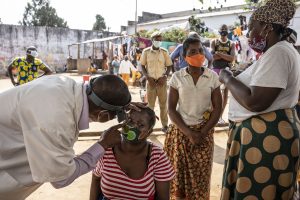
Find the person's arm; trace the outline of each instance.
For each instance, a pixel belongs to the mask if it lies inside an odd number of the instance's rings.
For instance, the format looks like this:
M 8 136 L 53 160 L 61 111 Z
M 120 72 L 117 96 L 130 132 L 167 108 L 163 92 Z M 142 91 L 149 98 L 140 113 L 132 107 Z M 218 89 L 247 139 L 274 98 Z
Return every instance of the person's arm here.
M 174 63 L 175 59 L 180 57 L 180 48 L 181 48 L 183 47 L 179 47 L 182 45 L 178 45 L 174 51 L 172 52 L 170 56 L 173 63 Z
M 231 45 L 231 50 L 230 55 L 224 54 L 225 53 L 216 52 L 216 56 L 217 55 L 223 59 L 229 62 L 233 62 L 235 59 L 235 46 L 233 42 Z
M 84 174 L 94 169 L 98 161 L 104 154 L 106 149 L 120 143 L 121 139 L 120 133 L 117 128 L 121 128 L 125 124 L 120 124 L 115 126 L 114 126 L 109 129 L 103 133 L 100 140 L 81 155 L 74 158 L 74 160 L 76 167 L 74 172 L 71 176 L 66 179 L 60 181 L 52 182 L 51 183 L 53 187 L 57 189 L 60 188 L 65 187 L 71 184 L 75 179 Z
M 204 134 L 208 133 L 210 130 L 214 128 L 218 121 L 220 117 L 222 109 L 222 97 L 220 89 L 220 86 L 213 90 L 211 99 L 212 103 L 213 110 L 212 111 L 209 119 L 205 125 L 201 130 Z
M 90 200 L 98 200 L 99 196 L 101 193 L 100 182 L 101 178 L 96 176 L 93 173 L 92 176 L 90 191 Z
M 208 61 L 208 66 L 206 67 L 211 68 L 212 66 L 213 60 L 213 56 L 204 45 L 203 47 L 203 51 L 204 49 L 205 56 Z
M 271 106 L 272 104 L 276 99 L 282 90 L 282 88 L 263 87 L 253 86 L 248 87 L 243 83 L 234 77 L 233 77 L 232 73 L 228 70 L 222 70 L 220 74 L 220 81 L 225 84 L 226 88 L 228 88 L 233 96 L 243 107 L 252 112 L 260 112 L 265 110 Z
M 14 67 L 13 64 L 13 62 L 11 62 L 8 67 L 7 69 L 9 77 L 11 80 L 11 81 L 14 86 L 19 85 L 15 82 L 12 71 Z
M 156 198 L 154 199 L 159 200 L 169 200 L 170 192 L 170 181 L 163 181 L 165 182 L 159 181 L 155 181 L 155 190 Z
M 221 58 L 217 53 L 216 55 L 215 45 L 216 41 L 214 39 L 211 44 L 211 53 L 213 56 L 213 60 L 220 60 Z
M 170 65 L 166 67 L 166 71 L 164 75 L 164 76 L 168 77 L 170 72 L 172 69 L 173 65 Z
M 39 68 L 45 73 L 40 76 L 41 77 L 45 75 L 51 75 L 53 73 L 49 66 L 43 63 L 40 65 L 43 66 Z

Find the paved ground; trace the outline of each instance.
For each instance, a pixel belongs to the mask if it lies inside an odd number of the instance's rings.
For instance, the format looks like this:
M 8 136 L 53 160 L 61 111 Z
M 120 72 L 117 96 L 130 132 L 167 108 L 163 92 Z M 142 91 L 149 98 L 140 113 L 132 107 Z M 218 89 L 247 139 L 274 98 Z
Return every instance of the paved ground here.
M 54 200 L 52 199 L 61 200 L 85 200 L 89 199 L 89 190 L 90 186 L 91 174 L 89 173 L 79 178 L 73 183 L 69 186 L 65 188 L 58 190 L 54 189 L 50 184 L 45 184 L 32 194 L 28 200 Z M 215 134 L 214 158 L 212 178 L 211 187 L 211 200 L 215 200 L 220 199 L 220 191 L 223 168 L 223 165 L 226 147 L 227 135 L 226 131 L 223 129 L 217 129 L 217 131 Z M 95 143 L 98 137 L 87 137 L 91 133 L 95 135 L 100 132 L 117 123 L 116 120 L 104 124 L 96 123 L 90 123 L 90 129 L 82 132 L 80 136 L 86 136 L 84 137 L 80 137 L 74 148 L 76 153 L 79 154 L 86 150 L 90 146 Z M 148 139 L 155 143 L 162 146 L 165 138 L 162 132 L 157 131 Z M 1 92 L 13 87 L 11 84 L 9 79 L 1 77 L 0 80 L 0 92 Z M 132 95 L 133 101 L 140 101 L 139 88 L 130 87 L 130 91 Z M 64 74 L 73 78 L 78 81 L 82 81 L 82 77 L 72 74 Z M 160 122 L 157 122 L 155 127 L 158 131 L 161 127 Z M 159 117 L 159 109 L 156 105 L 155 111 Z M 228 119 L 224 116 L 225 121 Z M 227 110 L 226 108 L 225 114 Z

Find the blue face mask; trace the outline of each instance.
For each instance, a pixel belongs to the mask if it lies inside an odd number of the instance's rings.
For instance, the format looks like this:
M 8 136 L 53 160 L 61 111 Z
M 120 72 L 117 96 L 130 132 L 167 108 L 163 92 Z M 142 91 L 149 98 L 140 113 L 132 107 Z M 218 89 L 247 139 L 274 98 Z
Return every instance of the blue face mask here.
M 132 126 L 126 125 L 123 129 L 122 134 L 124 139 L 129 142 L 134 143 L 138 142 L 140 140 L 138 139 L 141 133 L 140 130 Z

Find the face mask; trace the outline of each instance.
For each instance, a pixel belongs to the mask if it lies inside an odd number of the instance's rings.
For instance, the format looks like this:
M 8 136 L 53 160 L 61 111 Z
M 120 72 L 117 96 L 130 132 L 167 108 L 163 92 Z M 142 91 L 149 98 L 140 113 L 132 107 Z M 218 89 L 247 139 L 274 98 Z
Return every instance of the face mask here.
M 228 35 L 228 31 L 221 31 L 219 32 L 221 36 L 227 36 Z
M 138 137 L 139 138 L 141 132 L 140 131 L 140 130 L 134 127 L 127 125 L 123 128 L 123 132 L 122 134 L 124 139 L 129 142 L 134 143 L 138 142 L 139 141 Z
M 268 35 L 268 34 L 264 37 L 260 36 L 262 35 L 260 34 L 258 35 L 251 40 L 249 38 L 248 43 L 251 49 L 252 49 L 256 52 L 259 53 L 263 53 L 263 51 L 266 47 L 267 43 L 266 39 Z
M 29 51 L 31 52 L 26 54 L 33 56 L 31 57 L 37 57 L 38 55 L 37 51 L 33 51 L 35 50 L 31 51 Z
M 186 58 L 185 59 L 188 64 L 193 67 L 202 67 L 205 60 L 205 56 L 202 54 L 195 54 L 197 55 L 190 56 L 186 56 Z
M 161 41 L 157 41 L 153 40 L 152 42 L 154 47 L 159 48 L 161 44 Z

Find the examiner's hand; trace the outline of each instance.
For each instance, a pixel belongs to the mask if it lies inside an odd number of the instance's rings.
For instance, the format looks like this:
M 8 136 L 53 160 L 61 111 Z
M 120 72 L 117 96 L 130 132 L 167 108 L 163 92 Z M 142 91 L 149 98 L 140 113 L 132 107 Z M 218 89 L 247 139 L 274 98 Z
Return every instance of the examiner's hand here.
M 105 149 L 110 148 L 115 146 L 119 144 L 120 144 L 121 140 L 121 133 L 118 129 L 123 127 L 126 124 L 122 123 L 124 124 L 119 124 L 114 126 L 103 132 L 103 133 L 99 141 L 97 142 Z

